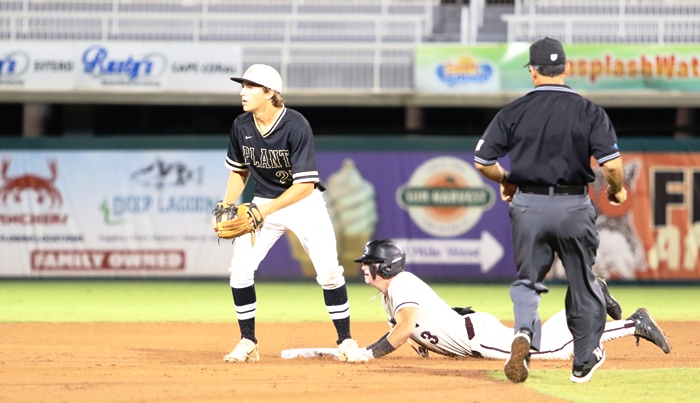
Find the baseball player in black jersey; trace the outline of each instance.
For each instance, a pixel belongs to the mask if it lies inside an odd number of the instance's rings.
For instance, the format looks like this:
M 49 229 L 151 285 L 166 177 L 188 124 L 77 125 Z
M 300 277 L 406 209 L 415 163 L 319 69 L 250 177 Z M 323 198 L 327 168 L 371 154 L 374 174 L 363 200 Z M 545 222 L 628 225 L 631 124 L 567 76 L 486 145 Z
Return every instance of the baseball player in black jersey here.
M 264 224 L 253 245 L 248 234 L 234 242 L 230 271 L 230 284 L 242 338 L 233 351 L 223 358 L 228 362 L 257 362 L 259 358 L 257 339 L 255 333 L 256 295 L 254 283 L 254 274 L 260 263 L 277 240 L 288 230 L 295 233 L 308 253 L 317 273 L 316 279 L 322 288 L 326 307 L 337 331 L 340 361 L 363 362 L 367 360 L 351 337 L 349 304 L 342 266 L 338 262 L 335 235 L 322 194 L 323 189 L 317 169 L 313 136 L 310 125 L 300 113 L 285 106 L 282 97 L 282 78 L 272 66 L 256 64 L 249 67 L 242 77 L 230 78 L 242 85 L 240 93 L 244 112 L 233 121 L 225 164 L 231 170 L 223 202 L 234 205 L 242 193 L 250 174 L 255 180 L 253 203 L 257 205 L 264 219 Z
M 624 203 L 627 197 L 623 182 L 623 167 L 613 126 L 604 110 L 563 84 L 568 68 L 563 47 L 559 41 L 546 37 L 530 46 L 530 61 L 526 65 L 535 86 L 534 90 L 500 110 L 489 125 L 476 147 L 475 166 L 488 178 L 501 184 L 501 198 L 509 204 L 516 267 L 518 271 L 517 280 L 511 284 L 510 295 L 514 306 L 515 332 L 510 355 L 504 367 L 506 376 L 513 382 L 525 382 L 529 372 L 530 349 L 540 350 L 541 323 L 538 311 L 540 295 L 548 291 L 543 280 L 551 267 L 555 253 L 559 256 L 565 269 L 568 285 L 565 301 L 567 324 L 574 338 L 574 357 L 571 382 L 586 383 L 605 360 L 605 352 L 601 343 L 606 317 L 604 296 L 592 270 L 599 242 L 595 221 L 598 214 L 587 194 L 588 184 L 596 179 L 589 160 L 593 156 L 602 168 L 608 185 L 607 194 L 610 204 Z M 510 156 L 511 168 L 508 173 L 496 160 L 506 155 Z

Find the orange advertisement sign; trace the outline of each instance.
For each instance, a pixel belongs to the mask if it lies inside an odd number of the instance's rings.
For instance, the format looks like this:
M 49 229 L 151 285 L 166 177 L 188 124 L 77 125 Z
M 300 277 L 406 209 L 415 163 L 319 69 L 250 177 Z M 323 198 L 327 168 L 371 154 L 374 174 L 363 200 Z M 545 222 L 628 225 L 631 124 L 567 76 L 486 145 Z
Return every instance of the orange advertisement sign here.
M 595 268 L 597 273 L 613 279 L 667 280 L 700 279 L 700 153 L 680 152 L 658 153 L 623 153 L 624 171 L 624 180 L 628 193 L 628 200 L 620 206 L 612 206 L 606 201 L 605 192 L 607 187 L 600 168 L 596 166 L 596 181 L 590 186 L 590 195 L 599 212 L 597 223 L 600 236 L 600 244 Z

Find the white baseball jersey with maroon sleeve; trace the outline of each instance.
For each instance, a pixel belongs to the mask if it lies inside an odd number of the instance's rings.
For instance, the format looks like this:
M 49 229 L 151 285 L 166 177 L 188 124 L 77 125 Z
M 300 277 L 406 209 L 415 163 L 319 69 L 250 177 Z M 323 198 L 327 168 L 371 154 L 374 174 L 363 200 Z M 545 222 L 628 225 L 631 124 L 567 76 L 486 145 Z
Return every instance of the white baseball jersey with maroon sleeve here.
M 404 307 L 415 307 L 418 313 L 415 329 L 410 338 L 430 351 L 446 355 L 472 356 L 472 344 L 476 334 L 470 339 L 464 318 L 453 310 L 424 282 L 413 274 L 405 271 L 398 274 L 392 281 L 383 299 L 385 310 L 391 323 L 395 323 L 396 313 Z
M 508 358 L 514 333 L 513 329 L 504 325 L 493 315 L 483 312 L 477 312 L 462 316 L 456 312 L 423 281 L 412 273 L 404 271 L 398 274 L 392 281 L 383 299 L 383 304 L 390 323 L 396 323 L 396 313 L 403 308 L 410 306 L 415 307 L 418 313 L 415 329 L 411 336 L 412 340 L 429 350 L 436 353 L 451 356 L 469 356 L 503 360 Z M 544 323 L 542 329 L 541 350 L 531 352 L 533 359 L 570 359 L 573 355 L 573 338 L 567 326 L 563 309 Z M 607 322 L 601 341 L 603 342 L 617 338 L 634 334 L 634 321 L 619 320 Z

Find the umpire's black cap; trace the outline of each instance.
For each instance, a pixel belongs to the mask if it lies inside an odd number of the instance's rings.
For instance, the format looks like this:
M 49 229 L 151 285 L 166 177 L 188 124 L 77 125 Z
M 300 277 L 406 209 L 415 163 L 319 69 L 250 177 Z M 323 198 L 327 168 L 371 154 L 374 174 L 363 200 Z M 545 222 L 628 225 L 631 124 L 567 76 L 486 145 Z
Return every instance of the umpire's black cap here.
M 537 41 L 532 44 L 529 49 L 529 55 L 530 57 L 529 62 L 524 65 L 525 68 L 530 65 L 541 66 L 566 64 L 566 56 L 562 45 L 558 40 L 547 37 Z

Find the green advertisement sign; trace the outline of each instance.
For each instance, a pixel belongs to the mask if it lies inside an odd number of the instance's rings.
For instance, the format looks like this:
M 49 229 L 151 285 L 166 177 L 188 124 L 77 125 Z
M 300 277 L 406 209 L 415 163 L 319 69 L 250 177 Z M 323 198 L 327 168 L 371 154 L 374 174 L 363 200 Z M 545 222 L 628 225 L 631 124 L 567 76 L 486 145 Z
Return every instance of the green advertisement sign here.
M 565 46 L 569 71 L 565 83 L 578 90 L 651 90 L 693 92 L 700 91 L 700 48 L 696 45 L 626 45 L 579 44 Z M 522 66 L 528 61 L 529 43 L 464 46 L 425 45 L 417 48 L 414 69 L 416 88 L 422 92 L 440 92 L 473 93 L 521 90 L 533 88 L 528 71 Z

